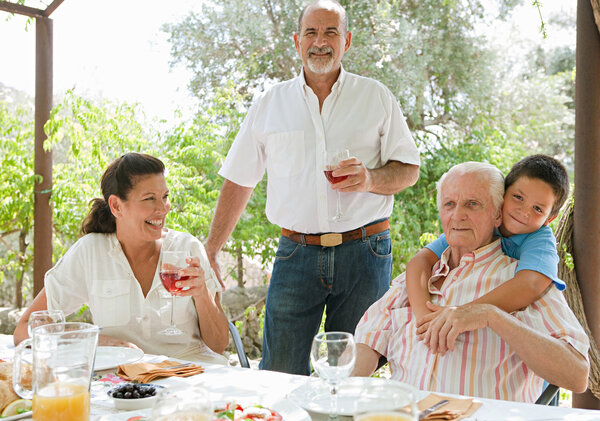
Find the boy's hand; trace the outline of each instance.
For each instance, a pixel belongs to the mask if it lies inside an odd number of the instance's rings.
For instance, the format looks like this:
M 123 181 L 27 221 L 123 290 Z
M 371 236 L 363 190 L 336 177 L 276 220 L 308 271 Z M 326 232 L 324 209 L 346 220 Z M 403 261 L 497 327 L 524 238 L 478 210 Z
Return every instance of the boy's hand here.
M 424 306 L 416 306 L 412 307 L 413 314 L 415 319 L 416 319 L 417 327 L 430 320 L 428 317 L 432 312 L 426 305 Z
M 431 302 L 427 301 L 424 307 L 418 308 L 413 308 L 414 317 L 416 321 L 417 331 L 417 335 L 423 334 L 427 331 L 430 321 L 435 317 L 434 312 L 428 308 L 427 304 L 431 304 Z
M 487 304 L 473 304 L 471 303 L 460 306 L 437 306 L 428 302 L 427 306 L 434 311 L 433 316 L 427 331 L 424 336 L 423 341 L 433 353 L 439 353 L 443 356 L 448 350 L 452 352 L 457 337 L 463 332 L 475 330 L 486 327 L 488 324 L 490 309 L 495 307 Z
M 417 328 L 416 332 L 418 340 L 423 342 L 425 346 L 431 349 L 430 340 L 431 342 L 431 335 L 430 328 L 431 324 L 445 307 L 438 306 L 428 301 L 426 304 L 429 312 L 422 317 L 421 318 L 417 318 L 416 323 Z

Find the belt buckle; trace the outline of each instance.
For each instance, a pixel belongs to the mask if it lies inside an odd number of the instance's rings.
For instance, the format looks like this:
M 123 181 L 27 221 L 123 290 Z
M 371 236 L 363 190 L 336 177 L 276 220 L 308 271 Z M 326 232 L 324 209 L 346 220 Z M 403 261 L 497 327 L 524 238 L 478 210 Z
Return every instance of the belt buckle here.
M 328 233 L 320 236 L 320 238 L 321 246 L 328 247 L 333 247 L 341 244 L 342 242 L 342 234 L 340 233 Z

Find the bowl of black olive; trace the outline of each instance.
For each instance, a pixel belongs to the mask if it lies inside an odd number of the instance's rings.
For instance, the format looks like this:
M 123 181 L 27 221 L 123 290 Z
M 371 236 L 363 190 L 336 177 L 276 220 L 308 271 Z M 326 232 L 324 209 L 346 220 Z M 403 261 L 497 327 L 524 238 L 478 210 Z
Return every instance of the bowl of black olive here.
M 147 383 L 125 383 L 118 385 L 107 392 L 109 397 L 113 400 L 116 408 L 123 410 L 136 410 L 153 406 L 157 393 L 165 386 Z

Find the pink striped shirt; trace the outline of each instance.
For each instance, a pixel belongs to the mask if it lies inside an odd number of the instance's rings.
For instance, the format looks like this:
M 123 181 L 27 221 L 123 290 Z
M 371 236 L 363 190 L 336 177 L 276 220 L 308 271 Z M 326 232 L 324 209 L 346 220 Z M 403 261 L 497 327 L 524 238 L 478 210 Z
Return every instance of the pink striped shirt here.
M 542 391 L 543 380 L 532 372 L 500 337 L 489 328 L 462 333 L 457 339 L 454 350 L 443 356 L 431 353 L 425 345 L 416 339 L 416 324 L 407 298 L 404 273 L 393 280 L 391 289 L 366 311 L 356 329 L 355 338 L 357 343 L 364 343 L 386 357 L 390 364 L 393 379 L 411 384 L 422 390 L 434 391 L 514 401 L 534 402 Z M 473 301 L 513 277 L 518 261 L 503 254 L 499 240 L 492 243 L 462 257 L 458 267 L 450 271 L 447 262 L 449 254 L 448 248 L 434 269 L 434 274 L 428 284 L 433 303 L 444 306 L 460 305 Z M 543 297 L 522 311 L 515 312 L 514 316 L 531 327 L 567 342 L 587 358 L 589 340 L 558 288 L 550 288 Z M 442 276 L 448 276 L 440 291 L 431 284 Z

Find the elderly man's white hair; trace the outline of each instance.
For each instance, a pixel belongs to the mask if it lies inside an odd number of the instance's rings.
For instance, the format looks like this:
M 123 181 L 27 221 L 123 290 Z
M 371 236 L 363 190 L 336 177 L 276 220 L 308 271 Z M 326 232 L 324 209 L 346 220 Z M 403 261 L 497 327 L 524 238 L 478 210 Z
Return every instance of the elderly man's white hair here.
M 501 171 L 493 165 L 487 163 L 468 161 L 454 166 L 449 170 L 443 174 L 436 184 L 437 194 L 436 198 L 438 210 L 441 210 L 441 189 L 446 178 L 450 175 L 462 175 L 469 174 L 475 177 L 487 179 L 490 185 L 489 190 L 495 210 L 499 210 L 503 203 L 504 195 L 504 177 Z

